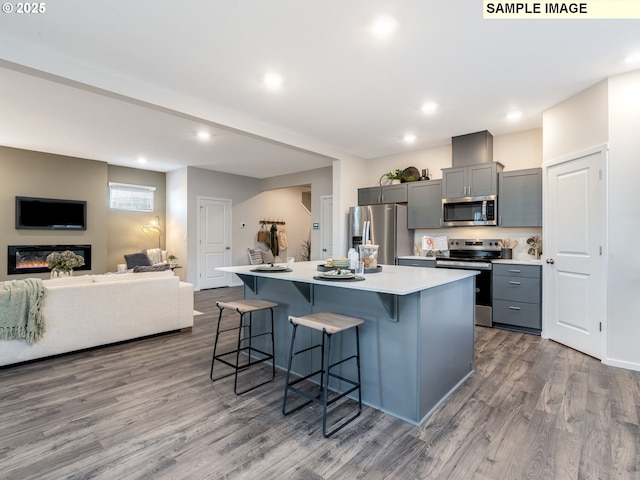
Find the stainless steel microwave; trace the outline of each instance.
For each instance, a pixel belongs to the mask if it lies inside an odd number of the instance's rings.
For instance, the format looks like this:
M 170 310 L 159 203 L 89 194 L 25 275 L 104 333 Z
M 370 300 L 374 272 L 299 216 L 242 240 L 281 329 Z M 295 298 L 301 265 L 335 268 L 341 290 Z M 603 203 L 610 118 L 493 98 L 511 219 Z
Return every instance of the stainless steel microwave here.
M 490 195 L 488 196 L 466 197 L 442 199 L 443 215 L 443 226 L 497 226 L 497 195 Z

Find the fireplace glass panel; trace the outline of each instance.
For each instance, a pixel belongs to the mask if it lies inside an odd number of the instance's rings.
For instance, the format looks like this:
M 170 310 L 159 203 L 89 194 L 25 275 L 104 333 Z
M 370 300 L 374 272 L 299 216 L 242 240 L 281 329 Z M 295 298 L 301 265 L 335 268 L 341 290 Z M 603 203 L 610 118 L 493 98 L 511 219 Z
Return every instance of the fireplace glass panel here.
M 91 245 L 53 245 L 25 246 L 8 246 L 8 274 L 18 274 L 48 272 L 49 270 L 46 258 L 51 252 L 69 250 L 84 257 L 85 263 L 86 264 L 73 270 L 91 270 Z

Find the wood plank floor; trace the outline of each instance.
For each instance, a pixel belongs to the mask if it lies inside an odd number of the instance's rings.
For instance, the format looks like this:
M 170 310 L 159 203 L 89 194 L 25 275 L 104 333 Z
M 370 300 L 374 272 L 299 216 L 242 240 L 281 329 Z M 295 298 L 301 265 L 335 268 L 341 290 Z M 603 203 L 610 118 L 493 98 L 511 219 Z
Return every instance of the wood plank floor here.
M 285 418 L 280 411 L 284 374 L 279 371 L 275 381 L 240 397 L 232 393 L 232 378 L 210 383 L 209 368 L 217 314 L 215 301 L 242 298 L 242 289 L 238 287 L 195 292 L 195 308 L 202 312 L 191 332 L 170 334 L 6 368 L 0 369 L 0 479 L 21 479 L 339 479 L 640 479 L 640 373 L 606 366 L 591 357 L 535 336 L 477 327 L 475 373 L 422 427 L 416 427 L 367 407 L 356 421 L 329 440 L 322 438 L 319 410 L 314 405 Z

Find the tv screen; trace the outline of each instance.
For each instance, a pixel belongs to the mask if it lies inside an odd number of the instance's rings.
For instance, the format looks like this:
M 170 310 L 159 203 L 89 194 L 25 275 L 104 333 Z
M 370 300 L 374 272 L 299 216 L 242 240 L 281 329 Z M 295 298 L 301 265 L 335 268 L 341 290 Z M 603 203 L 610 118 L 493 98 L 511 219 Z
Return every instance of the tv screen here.
M 86 230 L 86 201 L 39 198 L 29 197 L 20 197 L 16 196 L 16 229 L 70 230 Z

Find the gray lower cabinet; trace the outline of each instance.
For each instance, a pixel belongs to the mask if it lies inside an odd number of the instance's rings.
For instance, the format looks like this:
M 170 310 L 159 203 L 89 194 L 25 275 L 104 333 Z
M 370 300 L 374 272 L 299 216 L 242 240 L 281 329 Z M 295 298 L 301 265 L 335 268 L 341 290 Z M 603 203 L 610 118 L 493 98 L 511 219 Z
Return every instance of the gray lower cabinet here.
M 441 228 L 442 224 L 442 180 L 431 180 L 408 183 L 407 200 L 408 200 L 407 211 L 407 221 L 409 229 L 430 228 Z
M 520 170 L 503 172 L 499 173 L 499 192 L 498 203 L 499 225 L 506 227 L 542 227 L 542 168 Z
M 513 264 L 503 264 L 497 263 L 493 265 L 492 285 L 493 289 L 493 320 L 494 326 L 532 333 L 540 334 L 541 328 L 541 266 L 535 265 Z
M 358 189 L 358 205 L 368 205 L 386 203 L 407 203 L 407 182 L 395 185 L 390 185 L 362 188 Z
M 420 267 L 435 268 L 435 259 L 431 258 L 397 258 L 397 265 L 404 266 L 411 266 Z

